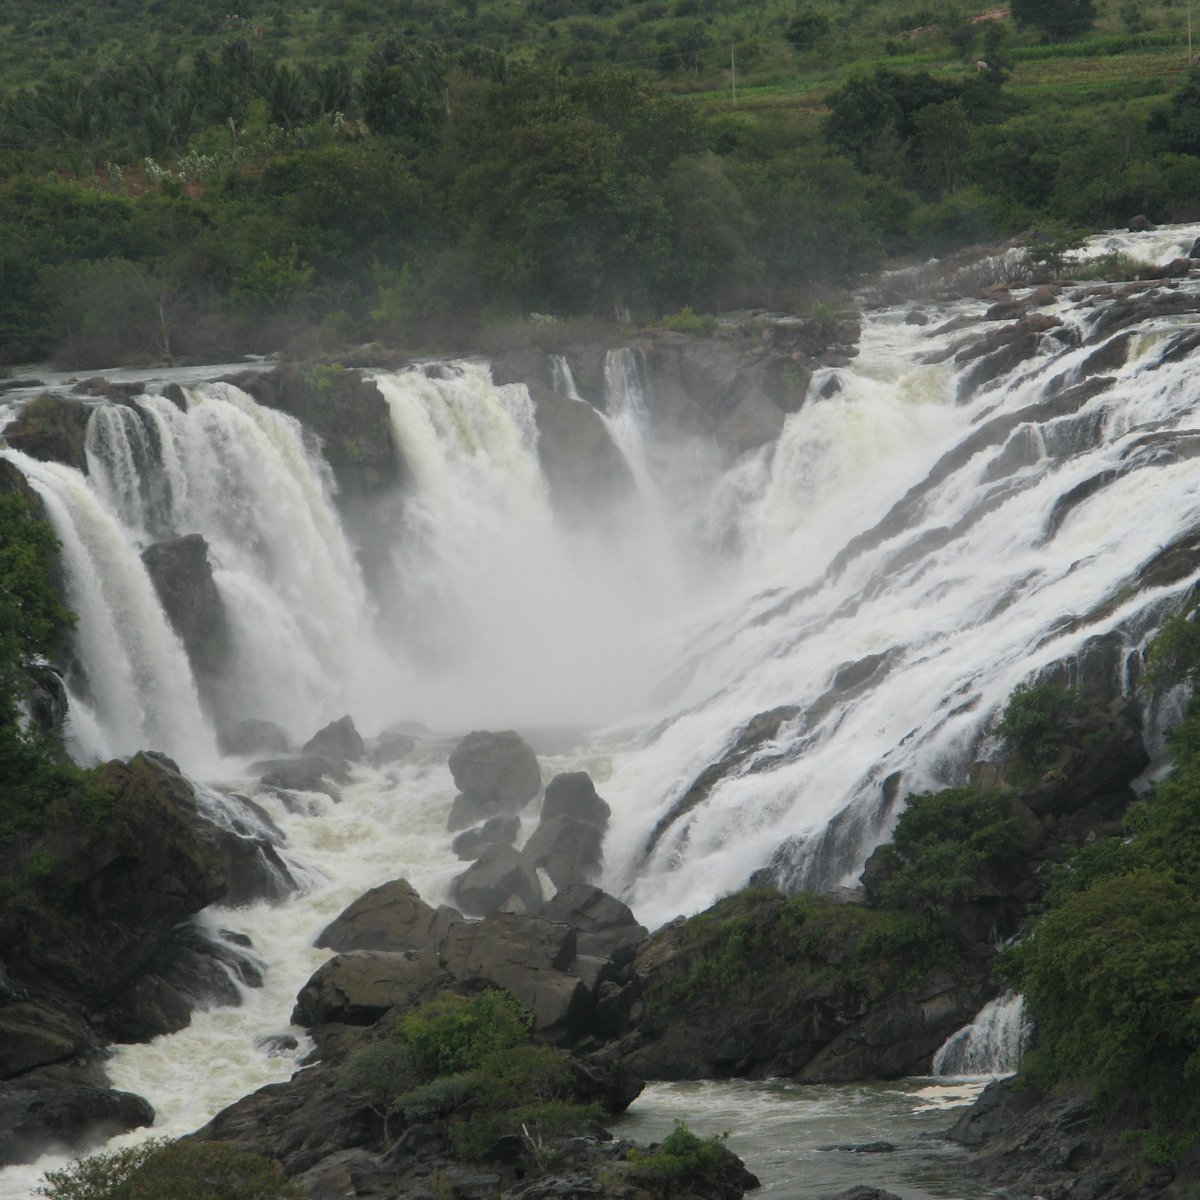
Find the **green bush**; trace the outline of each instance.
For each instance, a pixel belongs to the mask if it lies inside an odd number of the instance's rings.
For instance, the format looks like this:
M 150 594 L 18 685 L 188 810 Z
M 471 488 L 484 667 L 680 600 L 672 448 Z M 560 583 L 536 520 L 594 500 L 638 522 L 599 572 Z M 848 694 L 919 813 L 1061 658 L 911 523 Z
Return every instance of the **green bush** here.
M 980 880 L 982 871 L 991 864 L 1002 864 L 1020 856 L 1026 845 L 1021 828 L 1004 797 L 970 788 L 958 788 L 909 796 L 891 842 L 879 850 L 880 881 L 874 891 L 879 904 L 898 910 L 943 915 L 949 906 L 968 898 L 972 885 Z
M 632 1150 L 629 1157 L 639 1174 L 649 1178 L 663 1197 L 691 1194 L 693 1183 L 701 1176 L 724 1164 L 730 1157 L 730 1152 L 725 1148 L 725 1137 L 711 1136 L 702 1140 L 684 1124 L 680 1122 L 657 1148 L 648 1152 Z
M 89 1156 L 62 1170 L 47 1172 L 36 1194 L 52 1200 L 260 1200 L 302 1200 L 304 1192 L 286 1180 L 278 1162 L 236 1149 L 227 1143 L 186 1140 L 175 1142 L 157 1139 L 132 1148 Z
M 398 1026 L 399 1034 L 406 1044 L 419 1071 L 429 1075 L 444 1075 L 477 1070 L 494 1055 L 529 1042 L 532 1018 L 508 992 L 489 990 L 470 998 L 450 993 L 439 996 L 401 1019 Z
M 1007 743 L 1010 756 L 1006 774 L 1010 782 L 1019 787 L 1032 787 L 1053 764 L 1064 741 L 1064 721 L 1080 711 L 1080 698 L 1074 690 L 1063 686 L 1050 684 L 1034 685 L 1022 683 L 1015 688 L 1004 710 L 996 731 Z
M 1038 1027 L 1038 1051 L 1031 1068 L 1048 1085 L 1068 1079 L 1092 1083 L 1102 1104 L 1128 1095 L 1144 1095 L 1159 1123 L 1174 1125 L 1194 1121 L 1200 1114 L 1200 1094 L 1194 1083 L 1200 1076 L 1200 906 L 1190 891 L 1165 872 L 1143 869 L 1098 879 L 1090 888 L 1072 893 L 1040 921 L 1031 936 L 1002 954 L 998 970 L 1026 995 Z

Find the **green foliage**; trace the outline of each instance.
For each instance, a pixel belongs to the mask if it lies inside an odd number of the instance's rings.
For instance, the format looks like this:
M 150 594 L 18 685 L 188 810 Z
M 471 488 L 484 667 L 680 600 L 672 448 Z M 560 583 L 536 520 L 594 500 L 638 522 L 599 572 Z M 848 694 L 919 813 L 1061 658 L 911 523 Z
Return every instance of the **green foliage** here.
M 944 916 L 950 906 L 966 899 L 987 868 L 1019 858 L 1026 846 L 1023 832 L 1004 797 L 966 787 L 910 796 L 890 843 L 880 849 L 878 858 L 882 880 L 877 889 L 878 902 L 892 909 Z
M 648 1177 L 659 1193 L 665 1197 L 690 1194 L 692 1185 L 702 1176 L 723 1165 L 731 1157 L 722 1137 L 712 1136 L 702 1139 L 696 1135 L 682 1122 L 677 1122 L 676 1127 L 657 1148 L 647 1152 L 636 1150 L 630 1151 L 630 1161 L 641 1175 Z
M 52 581 L 58 543 L 49 525 L 35 515 L 27 498 L 19 493 L 0 493 L 0 848 L 20 831 L 39 825 L 52 804 L 69 803 L 89 821 L 100 822 L 105 818 L 111 798 L 93 774 L 59 759 L 42 731 L 23 717 L 22 706 L 31 670 L 61 649 L 75 619 L 63 606 Z
M 1200 1070 L 1200 907 L 1191 893 L 1166 872 L 1142 869 L 1099 879 L 1089 888 L 1071 893 L 1039 922 L 1033 934 L 1004 954 L 999 969 L 1026 994 L 1039 1029 L 1039 1056 L 1034 1068 L 1047 1083 L 1079 1078 L 1094 1084 L 1102 1102 L 1135 1092 L 1147 1096 L 1157 1120 L 1173 1125 L 1200 1117 L 1200 1094 L 1194 1086 Z
M 358 1047 L 349 1055 L 339 1077 L 342 1084 L 350 1090 L 360 1094 L 368 1105 L 383 1121 L 385 1142 L 389 1142 L 389 1119 L 400 1096 L 410 1091 L 418 1078 L 412 1051 L 407 1045 L 395 1039 L 389 1038 Z
M 690 306 L 684 306 L 677 314 L 661 317 L 656 324 L 662 328 L 696 336 L 709 336 L 716 326 L 716 318 L 709 314 L 696 314 Z
M 301 1190 L 286 1180 L 278 1163 L 220 1142 L 151 1140 L 132 1148 L 89 1156 L 62 1170 L 48 1172 L 36 1193 L 51 1200 L 195 1200 L 300 1200 Z
M 1052 39 L 1075 37 L 1088 31 L 1096 20 L 1096 11 L 1094 0 L 1011 0 L 1010 11 L 1013 18 L 1019 25 L 1035 26 Z
M 447 992 L 403 1017 L 398 1025 L 398 1032 L 406 1044 L 418 1071 L 427 1074 L 444 1075 L 477 1070 L 492 1056 L 528 1042 L 532 1018 L 508 992 L 490 990 L 470 998 Z
M 1080 710 L 1080 698 L 1074 690 L 1060 685 L 1021 683 L 1014 689 L 997 726 L 997 733 L 1006 741 L 1009 752 L 1008 778 L 1015 786 L 1030 787 L 1036 784 L 1055 761 L 1064 739 L 1064 722 Z
M 1186 611 L 1174 614 L 1167 619 L 1149 645 L 1146 654 L 1147 682 L 1154 687 L 1168 687 L 1186 681 L 1194 688 L 1200 677 L 1200 622 L 1197 618 L 1197 608 L 1193 604 Z

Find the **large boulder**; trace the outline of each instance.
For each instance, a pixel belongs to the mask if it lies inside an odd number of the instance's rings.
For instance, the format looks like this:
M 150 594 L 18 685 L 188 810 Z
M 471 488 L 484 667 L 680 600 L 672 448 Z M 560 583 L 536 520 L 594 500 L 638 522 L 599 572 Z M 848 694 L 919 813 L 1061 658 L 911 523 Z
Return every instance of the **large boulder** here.
M 566 816 L 558 816 L 542 820 L 522 850 L 523 857 L 533 866 L 545 870 L 556 888 L 561 889 L 572 885 L 594 882 L 602 866 L 602 831 L 592 824 Z
M 206 541 L 200 534 L 194 533 L 155 543 L 143 551 L 141 557 L 172 627 L 183 643 L 193 667 L 202 682 L 210 679 L 220 671 L 228 652 L 228 635 L 224 608 L 213 578 Z
M 366 755 L 365 745 L 350 716 L 345 715 L 321 729 L 303 745 L 301 752 L 305 757 L 320 758 L 347 763 L 361 761 Z
M 552 922 L 568 924 L 577 931 L 577 955 L 594 958 L 611 959 L 619 965 L 629 962 L 637 946 L 649 936 L 648 931 L 638 921 L 627 905 L 596 887 L 589 885 L 574 885 L 561 890 L 541 907 L 536 915 Z
M 10 446 L 38 460 L 59 462 L 87 473 L 86 432 L 93 406 L 73 397 L 44 393 L 27 403 L 4 432 L 4 438 Z
M 541 906 L 543 898 L 536 871 L 525 858 L 508 845 L 497 843 L 486 848 L 475 862 L 455 880 L 452 891 L 457 903 L 465 914 L 481 916 L 504 909 L 532 912 Z
M 227 889 L 215 848 L 216 829 L 199 815 L 193 789 L 168 759 L 143 752 L 127 762 L 108 762 L 97 769 L 97 785 L 103 807 L 103 820 L 89 821 L 52 816 L 43 828 L 10 844 L 0 855 L 0 873 L 30 882 L 0 910 L 0 954 L 15 976 L 27 982 L 46 980 L 84 996 L 104 995 L 144 966 L 178 922 L 223 897 Z M 48 877 L 30 876 L 23 865 L 38 857 L 55 864 Z
M 459 912 L 444 906 L 434 909 L 424 901 L 406 880 L 398 879 L 371 889 L 349 906 L 319 934 L 314 945 L 340 952 L 356 950 L 378 950 L 396 952 L 412 950 L 436 951 L 452 924 L 461 919 Z
M 528 386 L 535 405 L 539 456 L 557 508 L 587 516 L 606 511 L 615 499 L 634 494 L 634 481 L 628 463 L 614 441 L 602 418 L 588 403 L 562 395 L 539 382 L 530 381 Z
M 322 966 L 300 990 L 292 1016 L 293 1023 L 309 1028 L 332 1023 L 370 1026 L 392 1007 L 405 1008 L 419 1003 L 451 984 L 453 976 L 440 966 L 437 954 L 427 951 L 388 952 L 360 950 L 337 955 Z
M 565 973 L 576 957 L 576 935 L 572 927 L 521 914 L 499 913 L 478 922 L 464 922 L 451 928 L 442 946 L 441 957 L 444 966 L 461 982 L 484 980 L 512 993 L 534 1016 L 534 1031 L 545 1039 L 570 1041 L 582 1031 L 591 1011 L 587 989 L 580 980 Z
M 492 732 L 476 731 L 467 735 L 449 756 L 449 767 L 455 783 L 463 794 L 494 814 L 498 812 L 516 812 L 541 791 L 541 772 L 535 753 L 515 731 Z
M 62 1007 L 43 999 L 31 998 L 0 1006 L 0 1079 L 7 1079 L 48 1064 L 68 1060 L 85 1051 L 96 1049 L 96 1041 L 91 1031 L 79 1018 Z
M 33 1162 L 49 1150 L 61 1151 L 64 1147 L 90 1147 L 126 1131 L 153 1124 L 155 1114 L 151 1105 L 139 1096 L 111 1089 L 92 1074 L 59 1067 L 34 1072 L 7 1086 L 0 1095 L 0 1167 Z
M 591 777 L 584 771 L 557 774 L 546 786 L 541 815 L 543 821 L 557 817 L 568 817 L 591 824 L 602 830 L 606 829 L 611 815 L 611 808 L 597 793 Z

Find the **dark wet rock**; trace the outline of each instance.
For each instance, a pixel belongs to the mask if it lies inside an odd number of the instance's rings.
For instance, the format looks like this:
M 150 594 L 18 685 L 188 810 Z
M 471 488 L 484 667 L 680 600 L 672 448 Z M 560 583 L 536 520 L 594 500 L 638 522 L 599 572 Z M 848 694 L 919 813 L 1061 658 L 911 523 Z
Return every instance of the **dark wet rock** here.
M 751 891 L 731 897 L 692 919 L 673 921 L 638 947 L 624 988 L 601 983 L 597 1007 L 612 1005 L 606 1028 L 623 1021 L 601 1054 L 652 1080 L 786 1076 L 807 1082 L 840 1082 L 856 1079 L 894 1078 L 927 1072 L 933 1053 L 995 994 L 988 961 L 965 962 L 954 972 L 931 972 L 907 987 L 900 965 L 878 956 L 863 961 L 857 953 L 859 921 L 845 920 L 845 905 L 818 897 L 800 910 L 790 910 L 779 893 Z M 732 928 L 755 931 L 744 954 L 742 983 L 736 979 L 696 986 Z M 787 925 L 799 915 L 800 927 Z
M 23 406 L 15 419 L 4 431 L 3 438 L 11 447 L 39 460 L 63 463 L 86 473 L 86 430 L 93 406 L 75 398 L 45 392 Z
M 109 1038 L 121 1042 L 140 1042 L 187 1027 L 196 1008 L 235 1007 L 242 1003 L 242 994 L 234 980 L 246 987 L 262 987 L 262 962 L 253 952 L 187 923 L 176 928 L 141 971 L 104 1002 L 94 1015 L 98 1025 Z
M 363 759 L 366 753 L 364 742 L 357 730 L 351 717 L 346 715 L 322 728 L 302 746 L 301 753 L 306 757 L 319 758 L 345 763 L 357 762 Z
M 293 1022 L 308 1028 L 333 1023 L 365 1026 L 371 1024 L 393 1007 L 408 1007 L 431 997 L 452 983 L 452 976 L 440 966 L 437 954 L 429 951 L 392 952 L 357 950 L 337 955 L 319 968 L 299 993 L 292 1016 Z
M 61 676 L 52 667 L 35 665 L 25 670 L 25 697 L 30 716 L 36 726 L 53 739 L 61 739 L 69 707 L 66 689 Z
M 495 844 L 513 845 L 520 831 L 520 818 L 513 814 L 501 814 L 489 819 L 480 826 L 466 831 L 454 839 L 451 848 L 459 858 L 468 861 L 476 860 L 488 846 Z
M 43 853 L 56 865 L 51 879 L 34 883 L 0 911 L 0 953 L 15 975 L 27 981 L 48 980 L 84 996 L 105 995 L 143 967 L 179 921 L 222 898 L 228 885 L 219 868 L 214 842 L 217 831 L 198 814 L 193 790 L 168 759 L 144 752 L 125 763 L 114 760 L 97 768 L 101 779 L 114 798 L 104 823 L 53 821 L 31 838 L 17 841 L 0 852 L 0 873 L 13 877 L 21 873 L 18 865 L 28 854 Z
M 535 1033 L 548 1040 L 570 1041 L 584 1030 L 591 1008 L 586 988 L 580 980 L 564 973 L 576 955 L 576 935 L 573 928 L 522 914 L 497 913 L 477 923 L 465 922 L 453 926 L 443 943 L 441 954 L 443 965 L 459 981 L 484 980 L 511 992 L 533 1015 Z
M 574 885 L 561 890 L 538 910 L 537 915 L 549 921 L 567 924 L 577 930 L 577 955 L 614 961 L 618 965 L 623 965 L 631 959 L 637 946 L 649 936 L 648 931 L 638 921 L 627 905 L 596 887 L 589 885 Z
M 376 744 L 372 749 L 369 756 L 371 764 L 376 767 L 382 767 L 400 761 L 413 751 L 416 745 L 416 739 L 404 733 L 388 731 L 380 735 Z
M 905 325 L 923 327 L 929 324 L 929 317 L 927 313 L 921 309 L 917 308 L 911 308 L 905 315 Z
M 515 731 L 492 732 L 476 731 L 467 735 L 449 756 L 449 767 L 455 783 L 463 794 L 478 805 L 485 816 L 517 811 L 541 791 L 541 772 L 534 752 Z
M 524 859 L 535 867 L 544 869 L 557 889 L 594 882 L 602 866 L 602 830 L 592 824 L 566 816 L 555 816 L 541 821 L 522 850 Z
M 454 832 L 467 829 L 472 826 L 482 826 L 493 814 L 493 806 L 487 803 L 461 793 L 454 798 L 447 819 L 447 831 Z
M 1169 1168 L 1152 1168 L 1140 1152 L 1139 1139 L 1127 1136 L 1127 1130 L 1147 1127 L 1150 1116 L 1128 1098 L 1120 1097 L 1100 1112 L 1086 1088 L 1065 1088 L 1048 1095 L 1031 1080 L 1005 1080 L 991 1083 L 947 1134 L 950 1138 L 971 1148 L 970 1171 L 975 1178 L 1003 1187 L 1006 1192 L 1076 1200 L 1131 1200 L 1135 1197 L 1179 1197 L 1200 1168 L 1200 1155 L 1194 1147 L 1184 1151 Z
M 833 348 L 844 349 L 858 336 L 855 321 L 831 322 L 791 318 L 772 322 L 757 339 L 731 330 L 728 336 L 704 338 L 668 331 L 654 331 L 638 336 L 632 348 L 652 399 L 652 418 L 668 428 L 712 439 L 725 456 L 734 457 L 769 443 L 778 436 L 787 414 L 797 411 L 805 400 L 815 360 Z
M 360 372 L 334 366 L 306 367 L 296 366 L 265 372 L 246 372 L 230 380 L 254 397 L 261 404 L 290 414 L 320 439 L 322 452 L 333 471 L 341 492 L 353 496 L 373 495 L 399 483 L 400 471 L 388 404 L 375 384 L 362 378 Z
M 36 388 L 44 386 L 44 381 L 40 379 L 29 377 L 12 378 L 0 379 L 0 393 L 11 391 Z
M 333 1154 L 373 1144 L 379 1136 L 379 1121 L 362 1099 L 353 1095 L 339 1082 L 337 1070 L 320 1064 L 293 1076 L 290 1081 L 266 1086 L 221 1111 L 195 1135 L 201 1139 L 228 1141 L 245 1151 L 278 1159 L 288 1175 L 299 1175 Z
M 859 1185 L 845 1190 L 832 1197 L 832 1200 L 901 1200 L 899 1196 L 882 1189 Z
M 282 1057 L 297 1050 L 299 1046 L 298 1038 L 291 1034 L 272 1034 L 260 1038 L 255 1041 L 256 1047 L 261 1048 L 268 1058 Z
M 585 771 L 557 774 L 546 786 L 541 815 L 543 821 L 557 817 L 568 817 L 593 825 L 602 830 L 606 829 L 611 815 L 611 807 L 597 794 L 593 781 Z
M 600 415 L 587 403 L 561 395 L 544 384 L 531 380 L 529 384 L 538 432 L 538 452 L 546 479 L 557 508 L 581 516 L 593 516 L 621 498 L 634 495 L 634 481 L 627 461 L 615 443 Z
M 1143 213 L 1130 218 L 1126 228 L 1130 232 L 1153 232 L 1158 229 L 1158 225 Z
M 455 900 L 465 914 L 481 916 L 502 910 L 533 912 L 541 906 L 543 896 L 535 871 L 526 858 L 506 844 L 493 844 L 485 849 L 477 860 L 455 880 L 452 891 Z
M 153 1124 L 155 1114 L 152 1106 L 143 1098 L 106 1087 L 71 1083 L 68 1076 L 53 1074 L 46 1076 L 35 1073 L 7 1086 L 0 1094 L 0 1167 L 36 1161 L 46 1150 L 68 1147 L 81 1149 L 98 1144 L 119 1133 Z
M 238 722 L 232 726 L 220 730 L 218 736 L 219 747 L 223 754 L 234 756 L 269 755 L 285 755 L 292 750 L 292 742 L 286 731 L 276 724 L 266 720 L 250 718 Z
M 200 534 L 189 534 L 153 544 L 143 551 L 141 557 L 171 626 L 182 641 L 201 684 L 210 683 L 223 666 L 229 651 L 228 633 L 224 606 L 215 584 L 208 555 L 208 544 Z
M 0 1079 L 7 1079 L 49 1064 L 68 1060 L 85 1051 L 97 1050 L 96 1036 L 80 1018 L 54 1002 L 39 998 L 29 998 L 19 1002 L 0 1005 Z
M 435 909 L 422 900 L 406 880 L 398 879 L 371 889 L 349 906 L 323 930 L 316 940 L 315 945 L 341 952 L 356 950 L 379 950 L 397 952 L 412 950 L 436 951 L 450 926 L 461 918 L 459 913 L 445 906 Z
M 1178 257 L 1153 270 L 1153 276 L 1157 278 L 1171 279 L 1184 278 L 1188 275 L 1192 265 L 1190 258 L 1186 257 Z
M 345 772 L 326 759 L 309 756 L 302 758 L 266 760 L 253 764 L 254 769 L 261 772 L 260 781 L 263 785 L 276 790 L 317 792 L 325 794 L 336 800 L 340 799 L 340 792 L 328 779 L 343 777 Z

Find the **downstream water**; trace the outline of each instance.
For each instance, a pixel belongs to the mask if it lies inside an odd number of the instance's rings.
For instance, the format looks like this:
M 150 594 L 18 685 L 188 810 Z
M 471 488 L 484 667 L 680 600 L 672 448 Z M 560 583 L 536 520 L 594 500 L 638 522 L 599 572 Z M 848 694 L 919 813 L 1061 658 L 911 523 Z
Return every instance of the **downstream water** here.
M 983 302 L 948 305 L 924 328 L 906 324 L 904 306 L 871 314 L 853 364 L 817 374 L 810 402 L 789 418 L 776 446 L 723 468 L 698 445 L 663 444 L 635 355 L 610 356 L 605 420 L 631 471 L 632 491 L 601 521 L 580 527 L 556 511 L 539 465 L 531 399 L 523 386 L 494 387 L 484 364 L 378 374 L 408 481 L 391 503 L 388 542 L 368 547 L 377 568 L 369 580 L 335 502 L 333 477 L 298 424 L 234 387 L 187 375 L 185 411 L 149 388 L 133 405 L 98 405 L 88 430 L 89 476 L 5 450 L 43 497 L 64 549 L 71 603 L 80 614 L 70 733 L 82 759 L 159 748 L 209 784 L 254 795 L 282 829 L 305 891 L 284 905 L 205 914 L 203 921 L 249 934 L 267 967 L 266 984 L 238 1009 L 198 1013 L 190 1029 L 147 1046 L 119 1048 L 109 1067 L 116 1085 L 146 1095 L 160 1112 L 156 1132 L 183 1133 L 247 1090 L 289 1075 L 295 1059 L 269 1056 L 257 1043 L 286 1029 L 295 992 L 326 955 L 311 948 L 314 933 L 366 888 L 403 875 L 436 904 L 461 866 L 450 855 L 444 819 L 455 792 L 444 759 L 468 728 L 519 728 L 538 750 L 545 773 L 586 768 L 614 810 L 602 885 L 626 898 L 649 927 L 703 907 L 770 861 L 789 885 L 852 880 L 896 815 L 883 800 L 883 779 L 901 771 L 903 792 L 964 782 L 970 762 L 989 751 L 988 724 L 1015 684 L 1109 633 L 1131 654 L 1200 571 L 1142 588 L 1144 565 L 1200 526 L 1200 476 L 1189 456 L 1197 434 L 1195 374 L 1174 348 L 1200 325 L 1194 314 L 1159 317 L 1137 326 L 1112 388 L 1077 402 L 1052 404 L 1098 346 L 1084 344 L 1102 310 L 1083 306 L 1078 288 L 1049 307 L 1068 335 L 1044 335 L 1032 360 L 960 403 L 955 366 L 921 361 L 982 325 Z M 299 742 L 347 711 L 368 737 L 398 722 L 421 722 L 418 750 L 393 768 L 357 767 L 339 802 L 312 795 L 297 812 L 258 785 L 248 762 L 221 757 L 210 712 L 230 722 L 253 716 L 277 721 Z M 865 1131 L 824 1141 L 901 1140 L 865 1130 L 943 1119 L 917 1084 L 902 1089 L 656 1088 L 639 1105 L 636 1121 L 663 1122 L 689 1104 L 760 1106 L 794 1125 L 782 1140 L 805 1146 L 823 1121 Z M 159 605 L 138 554 L 150 543 L 187 532 L 205 536 L 236 655 L 214 694 L 206 694 Z M 784 704 L 800 712 L 647 849 L 654 828 L 752 716 Z M 810 1146 L 772 1178 L 783 1196 L 833 1191 L 816 1165 L 840 1160 Z M 1191 246 L 1197 228 L 1099 240 L 1159 262 Z M 945 1161 L 930 1178 L 929 1195 L 970 1195 Z M 37 1170 L 0 1172 L 4 1200 L 29 1195 Z M 954 316 L 976 323 L 964 331 L 930 332 Z M 814 399 L 835 376 L 839 392 Z M 888 1161 L 916 1163 L 908 1148 Z

